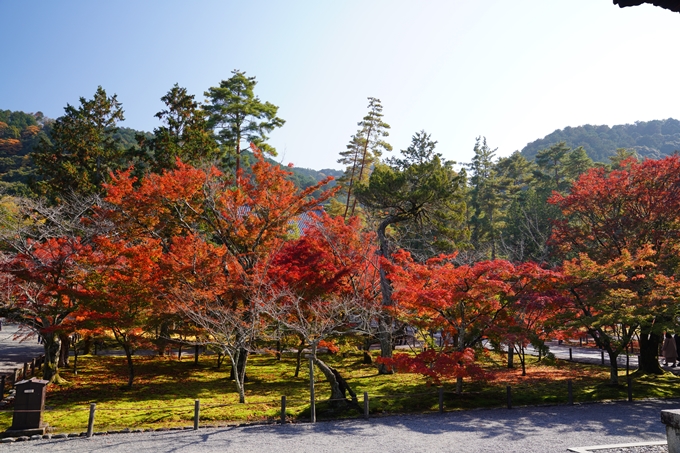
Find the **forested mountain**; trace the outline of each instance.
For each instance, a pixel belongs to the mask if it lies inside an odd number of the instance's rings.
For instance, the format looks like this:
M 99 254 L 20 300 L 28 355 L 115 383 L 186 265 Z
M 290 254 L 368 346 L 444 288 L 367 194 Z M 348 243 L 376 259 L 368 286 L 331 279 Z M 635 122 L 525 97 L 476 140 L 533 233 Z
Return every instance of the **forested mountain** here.
M 646 122 L 640 121 L 633 124 L 618 125 L 611 127 L 604 125 L 599 126 L 587 125 L 576 127 L 567 127 L 563 129 L 557 130 L 543 138 L 530 143 L 521 150 L 521 154 L 529 159 L 534 159 L 538 152 L 560 142 L 565 142 L 567 146 L 574 149 L 582 145 L 590 158 L 597 162 L 609 163 L 608 157 L 614 155 L 617 149 L 622 148 L 636 151 L 641 158 L 658 159 L 680 150 L 680 121 L 671 118 L 664 120 L 655 120 Z
M 31 158 L 30 154 L 35 151 L 35 147 L 39 144 L 41 137 L 49 138 L 54 120 L 44 117 L 41 112 L 33 113 L 27 113 L 19 111 L 0 110 L 0 192 L 16 195 L 30 195 L 29 181 L 34 174 L 34 163 Z M 330 169 L 314 170 L 306 168 L 293 167 L 289 170 L 293 172 L 292 179 L 299 187 L 304 188 L 311 186 L 328 176 L 340 177 L 344 173 L 340 170 Z M 138 131 L 132 128 L 120 127 L 112 136 L 113 140 L 123 149 L 130 149 L 138 146 L 137 136 L 148 138 L 153 137 L 153 133 Z
M 44 130 L 49 127 L 50 120 L 44 118 L 42 113 L 28 114 L 20 111 L 0 110 L 0 189 L 12 194 L 28 194 L 27 182 L 33 172 L 30 154 L 41 138 L 45 134 Z
M 336 180 L 343 175 L 343 171 L 335 169 L 326 169 L 316 170 L 300 167 L 290 167 L 286 169 L 292 173 L 291 178 L 296 185 L 302 189 L 304 189 L 313 185 L 329 176 L 333 176 Z M 242 154 L 246 163 L 249 163 L 253 161 L 253 154 L 249 151 L 243 151 Z M 280 165 L 277 160 L 270 158 L 265 158 L 269 163 Z M 335 183 L 331 183 L 332 186 Z

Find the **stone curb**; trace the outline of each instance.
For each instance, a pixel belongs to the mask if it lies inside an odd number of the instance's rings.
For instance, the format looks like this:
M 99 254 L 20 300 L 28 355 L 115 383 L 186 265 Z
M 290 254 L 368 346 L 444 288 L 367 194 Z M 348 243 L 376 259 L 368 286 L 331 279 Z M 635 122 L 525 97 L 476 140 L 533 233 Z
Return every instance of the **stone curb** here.
M 627 448 L 641 447 L 652 446 L 658 446 L 667 445 L 667 441 L 651 441 L 647 442 L 632 443 L 618 444 L 609 444 L 593 446 L 583 447 L 576 447 L 568 448 L 567 451 L 577 453 L 590 453 L 598 450 L 609 449 L 614 449 L 618 448 L 622 449 Z
M 0 439 L 0 443 L 10 443 L 34 440 L 49 440 L 81 438 L 87 438 L 87 432 L 79 433 L 67 433 L 36 435 L 30 437 L 26 436 L 16 437 L 9 437 Z M 190 431 L 194 431 L 193 426 L 185 426 L 183 427 L 174 427 L 154 428 L 136 429 L 126 428 L 119 430 L 93 432 L 93 436 L 104 436 L 108 435 L 153 432 Z M 200 425 L 198 429 L 219 429 L 252 426 L 259 426 L 279 424 L 278 422 L 251 422 L 247 423 L 239 423 L 220 425 Z
M 33 440 L 46 440 L 65 439 L 87 437 L 86 431 L 79 433 L 63 433 L 55 434 L 35 435 L 31 437 L 24 436 L 16 438 L 9 437 L 0 439 L 0 443 L 9 443 Z M 194 431 L 193 426 L 186 426 L 182 427 L 175 427 L 153 428 L 137 429 L 125 428 L 121 430 L 101 431 L 92 433 L 96 436 L 149 432 L 165 432 L 186 430 L 189 431 Z M 200 425 L 198 429 L 219 429 L 255 426 L 276 425 L 281 424 L 277 421 L 261 421 L 257 422 L 247 422 L 217 425 Z M 580 447 L 567 450 L 578 453 L 587 453 L 593 450 L 618 447 L 645 446 L 651 444 L 648 442 L 632 444 L 623 444 L 612 446 L 602 446 Z M 601 401 L 575 402 L 573 406 L 597 404 L 630 403 L 626 400 L 605 400 Z M 546 404 L 513 406 L 513 408 L 519 408 L 568 406 L 568 404 L 561 403 L 553 404 Z M 372 418 L 381 418 L 382 416 L 407 415 L 422 415 L 422 413 L 405 413 L 399 414 L 392 413 L 388 414 L 372 414 Z M 634 400 L 634 402 L 639 402 L 659 400 L 673 400 L 678 398 L 642 398 Z M 475 408 L 463 410 L 466 412 L 471 412 L 499 408 Z M 296 423 L 293 421 L 286 423 Z M 661 444 L 665 444 L 664 440 Z

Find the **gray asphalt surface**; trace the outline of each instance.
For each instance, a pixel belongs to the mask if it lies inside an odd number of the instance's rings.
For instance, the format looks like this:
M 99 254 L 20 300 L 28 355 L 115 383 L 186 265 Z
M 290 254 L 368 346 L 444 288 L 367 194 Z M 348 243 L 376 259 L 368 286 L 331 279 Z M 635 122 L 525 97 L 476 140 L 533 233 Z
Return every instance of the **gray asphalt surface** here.
M 14 339 L 19 327 L 13 324 L 5 324 L 4 321 L 0 333 L 0 373 L 10 373 L 16 368 L 22 368 L 24 363 L 43 354 L 44 350 L 43 346 L 37 343 L 37 337 L 30 338 L 23 341 L 18 341 Z
M 660 420 L 660 410 L 680 407 L 680 400 L 650 400 L 630 403 L 624 402 L 507 409 L 460 411 L 441 414 L 394 416 L 361 420 L 353 420 L 300 424 L 254 426 L 162 432 L 119 434 L 93 437 L 19 442 L 11 444 L 0 444 L 0 451 L 29 453 L 92 452 L 123 453 L 168 453 L 279 452 L 292 453 L 355 452 L 539 452 L 566 452 L 567 448 L 620 443 L 665 440 L 665 429 Z

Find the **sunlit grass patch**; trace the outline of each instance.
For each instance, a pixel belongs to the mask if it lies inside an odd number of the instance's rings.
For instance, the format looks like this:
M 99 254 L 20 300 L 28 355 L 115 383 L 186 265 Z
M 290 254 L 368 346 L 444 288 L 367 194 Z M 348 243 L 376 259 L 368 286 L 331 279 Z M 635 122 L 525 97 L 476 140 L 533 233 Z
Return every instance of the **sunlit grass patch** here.
M 216 370 L 215 356 L 202 356 L 197 366 L 192 358 L 179 361 L 173 357 L 135 357 L 136 376 L 134 388 L 126 389 L 127 369 L 124 357 L 100 356 L 80 356 L 77 376 L 72 370 L 62 370 L 62 375 L 69 382 L 48 389 L 44 419 L 57 432 L 81 432 L 86 430 L 90 403 L 97 403 L 95 431 L 109 430 L 193 426 L 194 400 L 200 400 L 200 425 L 220 425 L 229 422 L 260 421 L 279 421 L 281 395 L 287 396 L 287 414 L 290 419 L 308 420 L 310 405 L 308 363 L 303 363 L 299 377 L 294 378 L 295 358 L 286 354 L 280 361 L 270 354 L 250 356 L 246 386 L 246 404 L 239 404 L 235 386 L 229 379 L 229 365 Z M 527 359 L 527 376 L 521 376 L 521 368 L 508 369 L 503 356 L 488 354 L 479 358 L 488 372 L 487 380 L 478 381 L 464 380 L 463 394 L 456 394 L 454 382 L 443 385 L 445 410 L 456 410 L 483 407 L 501 407 L 507 404 L 506 386 L 511 386 L 513 405 L 564 404 L 568 402 L 567 382 L 571 379 L 575 403 L 627 398 L 625 369 L 620 371 L 620 386 L 610 386 L 608 368 L 561 361 L 538 362 L 534 356 Z M 360 416 L 364 392 L 368 393 L 372 415 L 435 411 L 439 409 L 438 388 L 427 384 L 423 376 L 412 374 L 378 375 L 376 367 L 362 363 L 359 353 L 344 357 L 327 355 L 322 358 L 344 375 L 358 396 L 359 407 L 342 411 L 333 408 L 325 401 L 330 394 L 329 386 L 319 371 L 315 371 L 317 419 Z M 680 397 L 680 378 L 667 373 L 660 376 L 643 376 L 632 373 L 634 398 L 661 397 Z M 12 412 L 1 412 L 0 417 L 0 430 L 8 429 L 12 421 Z

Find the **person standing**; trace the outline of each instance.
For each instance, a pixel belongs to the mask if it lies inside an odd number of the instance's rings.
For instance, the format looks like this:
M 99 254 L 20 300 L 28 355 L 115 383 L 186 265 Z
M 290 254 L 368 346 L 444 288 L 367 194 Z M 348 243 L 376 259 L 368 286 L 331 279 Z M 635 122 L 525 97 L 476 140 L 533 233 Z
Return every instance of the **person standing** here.
M 672 336 L 670 332 L 666 332 L 666 336 L 662 348 L 662 354 L 664 358 L 664 367 L 671 361 L 673 362 L 671 367 L 675 367 L 677 360 L 677 352 L 676 343 Z

